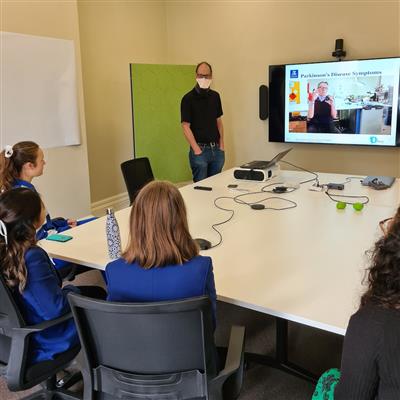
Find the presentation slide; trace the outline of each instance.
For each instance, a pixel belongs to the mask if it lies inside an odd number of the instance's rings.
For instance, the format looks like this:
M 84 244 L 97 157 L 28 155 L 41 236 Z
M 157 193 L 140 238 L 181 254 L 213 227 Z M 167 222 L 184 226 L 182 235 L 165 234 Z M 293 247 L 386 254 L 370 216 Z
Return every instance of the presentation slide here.
M 309 64 L 285 65 L 285 142 L 295 142 L 392 146 L 396 146 L 396 133 L 398 113 L 400 65 L 400 58 L 319 63 Z

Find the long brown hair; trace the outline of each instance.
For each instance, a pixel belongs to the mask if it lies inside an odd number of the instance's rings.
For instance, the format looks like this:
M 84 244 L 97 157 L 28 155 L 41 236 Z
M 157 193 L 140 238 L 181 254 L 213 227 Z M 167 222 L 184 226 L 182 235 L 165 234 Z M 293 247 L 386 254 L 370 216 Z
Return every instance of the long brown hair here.
M 14 180 L 19 178 L 24 164 L 29 163 L 36 165 L 39 147 L 35 142 L 29 141 L 23 141 L 12 146 L 12 154 L 10 157 L 6 157 L 5 150 L 1 151 L 0 156 L 0 191 L 5 191 L 12 188 Z
M 186 210 L 184 201 L 178 189 L 171 183 L 164 181 L 152 181 L 142 188 L 135 200 L 130 216 L 130 233 L 129 242 L 122 257 L 129 263 L 135 261 L 142 267 L 147 269 L 155 266 L 159 267 L 171 264 L 171 265 L 182 264 L 197 255 L 199 250 L 197 245 L 189 233 Z
M 400 207 L 399 207 L 392 221 L 386 234 L 377 241 L 370 253 L 371 257 L 371 266 L 367 271 L 367 275 L 366 279 L 368 286 L 367 290 L 361 298 L 361 307 L 370 304 L 375 304 L 387 308 L 400 309 Z
M 24 259 L 24 255 L 29 248 L 36 244 L 36 233 L 35 224 L 39 221 L 43 205 L 39 195 L 36 192 L 26 188 L 16 188 L 6 191 L 0 195 L 0 219 L 5 225 L 7 232 L 7 244 L 4 237 L 0 235 L 0 270 L 4 277 L 6 282 L 9 287 L 18 287 L 21 293 L 24 290 L 27 279 L 27 272 Z

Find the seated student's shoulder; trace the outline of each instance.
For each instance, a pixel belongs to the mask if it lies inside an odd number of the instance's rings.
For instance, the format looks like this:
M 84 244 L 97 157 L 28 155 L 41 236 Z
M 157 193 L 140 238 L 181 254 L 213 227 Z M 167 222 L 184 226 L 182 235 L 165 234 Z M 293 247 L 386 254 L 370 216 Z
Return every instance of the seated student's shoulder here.
M 135 274 L 140 273 L 147 271 L 147 270 L 140 267 L 138 263 L 134 262 L 133 263 L 129 263 L 122 258 L 117 259 L 108 263 L 105 270 L 107 275 L 118 274 L 124 273 L 125 270 L 128 270 Z M 198 255 L 187 261 L 182 265 L 188 268 L 204 271 L 206 273 L 212 269 L 212 261 L 210 257 Z M 174 265 L 167 266 L 168 270 L 177 268 L 182 266 Z
M 185 263 L 185 264 L 199 268 L 208 270 L 211 269 L 212 269 L 212 261 L 211 257 L 199 255 L 197 255 L 190 260 Z
M 24 256 L 25 262 L 28 265 L 34 263 L 49 262 L 49 257 L 45 250 L 38 246 L 32 246 L 26 251 Z
M 54 265 L 47 252 L 38 246 L 33 246 L 25 252 L 24 257 L 25 264 L 28 274 L 28 285 L 34 282 L 39 282 L 43 283 L 47 279 L 51 279 L 55 277 L 59 279 L 53 267 Z
M 358 328 L 365 329 L 370 331 L 375 328 L 378 329 L 382 329 L 386 324 L 392 325 L 392 324 L 396 325 L 400 330 L 400 310 L 386 308 L 382 306 L 370 304 L 363 306 L 351 317 L 349 326 L 357 326 Z
M 123 257 L 112 261 L 107 264 L 105 270 L 106 275 L 108 278 L 115 277 L 120 277 L 126 275 L 124 274 L 135 275 L 140 274 L 146 271 L 145 269 L 141 268 L 137 262 L 129 263 Z
M 127 261 L 121 257 L 108 263 L 106 266 L 106 271 L 108 270 L 110 271 L 115 269 L 118 268 L 127 266 L 132 264 L 127 263 Z

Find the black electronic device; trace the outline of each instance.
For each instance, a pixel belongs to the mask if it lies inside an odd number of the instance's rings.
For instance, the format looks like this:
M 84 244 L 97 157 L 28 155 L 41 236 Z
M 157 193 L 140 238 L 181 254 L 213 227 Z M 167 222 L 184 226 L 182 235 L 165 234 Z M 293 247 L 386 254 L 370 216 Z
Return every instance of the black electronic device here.
M 259 88 L 259 118 L 262 120 L 266 120 L 268 117 L 268 87 L 265 85 L 261 85 Z
M 328 189 L 339 190 L 344 190 L 344 184 L 330 183 L 327 184 Z
M 194 186 L 194 189 L 198 190 L 211 191 L 212 191 L 212 187 L 202 186 Z
M 281 65 L 273 65 L 269 67 L 269 142 L 302 143 L 355 145 L 378 147 L 391 146 L 400 146 L 400 57 L 389 58 L 306 63 Z M 337 114 L 323 121 L 319 116 L 331 108 L 333 103 Z
M 271 190 L 275 193 L 286 193 L 288 190 L 289 189 L 285 186 L 278 186 L 276 187 Z
M 344 45 L 344 40 L 342 39 L 336 39 L 335 44 L 335 49 L 333 53 L 332 51 L 332 56 L 337 58 L 340 62 L 342 60 L 340 59 L 346 56 L 346 52 L 343 47 Z
M 250 207 L 255 210 L 261 210 L 265 209 L 265 205 L 264 204 L 256 203 L 255 204 L 251 204 Z
M 207 250 L 211 248 L 212 246 L 211 242 L 205 239 L 201 238 L 197 238 L 195 239 L 194 239 L 198 245 L 201 251 L 202 250 Z

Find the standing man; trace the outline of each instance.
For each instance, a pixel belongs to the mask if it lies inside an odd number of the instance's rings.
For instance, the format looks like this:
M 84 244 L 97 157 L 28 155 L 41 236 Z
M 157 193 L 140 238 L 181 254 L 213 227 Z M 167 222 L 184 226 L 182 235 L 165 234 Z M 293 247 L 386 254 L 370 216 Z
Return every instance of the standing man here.
M 309 101 L 307 132 L 310 133 L 341 133 L 334 125 L 333 120 L 336 119 L 337 115 L 333 97 L 328 95 L 328 83 L 324 81 L 318 83 L 317 90 L 314 90 Z
M 181 105 L 181 121 L 184 135 L 190 145 L 189 158 L 194 183 L 221 172 L 225 160 L 224 147 L 224 141 L 222 117 L 223 114 L 220 95 L 215 91 L 209 88 L 212 80 L 212 68 L 210 64 L 206 62 L 200 62 L 196 68 L 196 86 L 182 98 Z

